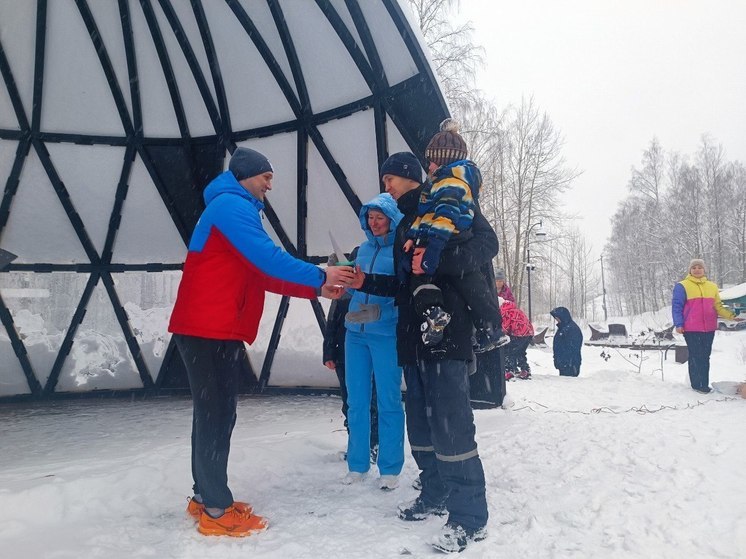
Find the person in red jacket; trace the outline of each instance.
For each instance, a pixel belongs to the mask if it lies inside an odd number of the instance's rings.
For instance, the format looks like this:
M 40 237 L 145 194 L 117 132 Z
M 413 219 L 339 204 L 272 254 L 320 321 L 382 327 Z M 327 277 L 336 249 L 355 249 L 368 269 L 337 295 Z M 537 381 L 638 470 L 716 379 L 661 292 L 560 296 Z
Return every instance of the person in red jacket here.
M 505 379 L 509 380 L 515 377 L 526 380 L 531 377 L 530 367 L 527 360 L 527 349 L 534 334 L 534 329 L 525 313 L 511 301 L 498 297 L 499 304 L 503 322 L 503 329 L 510 337 L 510 342 L 505 348 Z
M 232 431 L 236 420 L 237 397 L 244 343 L 254 343 L 263 310 L 265 291 L 309 299 L 321 294 L 331 298 L 339 297 L 343 291 L 336 286 L 348 284 L 355 276 L 351 267 L 335 267 L 324 270 L 294 257 L 275 245 L 263 228 L 260 215 L 265 194 L 272 189 L 273 169 L 268 159 L 259 152 L 246 148 L 237 148 L 230 159 L 229 170 L 218 175 L 206 188 L 203 195 L 206 205 L 192 235 L 175 304 L 169 326 L 186 368 L 193 399 L 192 448 L 192 468 L 194 496 L 189 501 L 187 513 L 198 521 L 198 532 L 207 535 L 245 536 L 266 529 L 267 522 L 255 514 L 247 503 L 235 501 L 227 483 L 227 465 Z
M 495 272 L 495 286 L 499 296 L 508 301 L 515 303 L 515 299 L 510 288 L 506 282 L 506 278 L 505 271 L 499 267 Z

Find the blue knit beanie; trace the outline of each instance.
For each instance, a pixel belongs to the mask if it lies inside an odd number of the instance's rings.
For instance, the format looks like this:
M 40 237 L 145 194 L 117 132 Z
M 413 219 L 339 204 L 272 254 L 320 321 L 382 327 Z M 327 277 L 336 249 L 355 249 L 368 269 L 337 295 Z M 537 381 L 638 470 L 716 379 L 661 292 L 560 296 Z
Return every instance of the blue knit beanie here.
M 268 159 L 262 154 L 257 151 L 244 147 L 238 147 L 233 153 L 229 163 L 229 169 L 238 181 L 268 172 L 273 172 L 272 166 Z
M 387 174 L 393 175 L 409 179 L 419 183 L 422 181 L 422 168 L 416 156 L 409 152 L 397 152 L 388 157 L 381 167 L 380 172 L 380 178 Z

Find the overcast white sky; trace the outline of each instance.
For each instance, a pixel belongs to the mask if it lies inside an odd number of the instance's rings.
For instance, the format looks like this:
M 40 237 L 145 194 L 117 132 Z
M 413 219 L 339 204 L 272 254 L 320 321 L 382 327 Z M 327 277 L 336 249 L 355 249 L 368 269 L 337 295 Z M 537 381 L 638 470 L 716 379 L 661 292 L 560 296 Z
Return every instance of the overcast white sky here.
M 564 153 L 569 166 L 585 170 L 565 198 L 567 209 L 581 215 L 578 225 L 587 232 L 598 252 L 610 232 L 610 219 L 619 200 L 624 198 L 632 164 L 639 167 L 642 153 L 655 134 L 665 149 L 693 155 L 705 131 L 725 148 L 727 159 L 746 162 L 746 0 L 461 0 L 459 17 L 473 21 L 476 31 L 474 40 L 486 49 L 486 67 L 479 72 L 478 85 L 501 106 L 520 103 L 521 95 L 533 95 L 539 107 L 547 112 L 566 140 Z

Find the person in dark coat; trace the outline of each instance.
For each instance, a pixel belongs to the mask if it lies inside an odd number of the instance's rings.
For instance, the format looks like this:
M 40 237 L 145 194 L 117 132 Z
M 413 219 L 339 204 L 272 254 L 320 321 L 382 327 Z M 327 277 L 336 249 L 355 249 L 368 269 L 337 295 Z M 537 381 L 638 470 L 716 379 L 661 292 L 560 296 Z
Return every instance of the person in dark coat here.
M 568 309 L 564 307 L 557 307 L 550 312 L 557 322 L 557 330 L 554 337 L 553 349 L 554 359 L 554 365 L 559 371 L 560 376 L 570 376 L 575 377 L 579 376 L 581 361 L 581 350 L 583 342 L 582 332 L 578 326 L 572 319 L 571 315 Z
M 332 301 L 329 309 L 323 341 L 323 363 L 329 370 L 334 370 L 339 382 L 340 394 L 342 401 L 342 412 L 344 416 L 344 425 L 349 434 L 348 423 L 348 412 L 345 359 L 345 341 L 346 337 L 345 316 L 349 309 L 351 297 L 347 295 Z M 370 441 L 371 463 L 375 462 L 377 458 L 378 446 L 378 422 L 375 389 L 375 383 L 373 380 L 371 407 L 371 430 Z M 349 260 L 355 260 L 355 250 L 354 250 Z M 348 458 L 344 452 L 344 459 Z
M 415 311 L 412 293 L 408 286 L 410 274 L 405 269 L 406 256 L 404 250 L 406 235 L 417 216 L 418 201 L 427 184 L 420 182 L 421 168 L 415 154 L 401 152 L 394 154 L 382 164 L 381 175 L 386 191 L 393 196 L 403 216 L 395 231 L 394 260 L 397 276 L 359 273 L 352 287 L 367 293 L 395 297 L 399 313 L 397 328 L 397 348 L 399 364 L 403 366 L 407 390 L 405 398 L 407 432 L 413 456 L 420 470 L 421 494 L 413 502 L 400 505 L 398 515 L 402 520 L 413 521 L 448 514 L 448 521 L 432 545 L 440 550 L 461 551 L 471 542 L 485 539 L 488 515 L 484 471 L 477 447 L 473 414 L 469 399 L 468 363 L 473 357 L 471 316 L 465 301 L 451 284 L 459 270 L 489 265 L 498 248 L 497 237 L 486 219 L 477 210 L 472 226 L 473 238 L 456 249 L 443 251 L 433 282 L 441 289 L 445 308 L 452 316 L 440 344 L 425 347 L 420 332 L 421 319 Z M 414 272 L 420 270 L 416 257 L 412 262 Z

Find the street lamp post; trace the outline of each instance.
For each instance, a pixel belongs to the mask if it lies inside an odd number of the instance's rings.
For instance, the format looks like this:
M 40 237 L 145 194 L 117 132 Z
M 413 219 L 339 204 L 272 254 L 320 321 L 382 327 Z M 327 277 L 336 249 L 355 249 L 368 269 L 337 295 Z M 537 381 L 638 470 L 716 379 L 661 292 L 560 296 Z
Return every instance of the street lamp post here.
M 607 322 L 608 320 L 607 312 L 606 293 L 604 274 L 603 261 L 603 254 L 601 254 L 600 259 L 601 270 L 602 288 L 602 306 L 604 313 L 604 321 Z
M 526 233 L 527 237 L 526 245 L 527 257 L 526 267 L 527 273 L 527 282 L 528 304 L 528 314 L 529 322 L 532 322 L 532 309 L 531 286 L 531 273 L 534 267 L 531 263 L 530 252 L 530 239 L 531 241 L 530 233 L 537 225 L 540 229 L 535 232 L 535 237 L 543 237 L 547 234 L 543 230 L 542 220 L 530 226 Z

